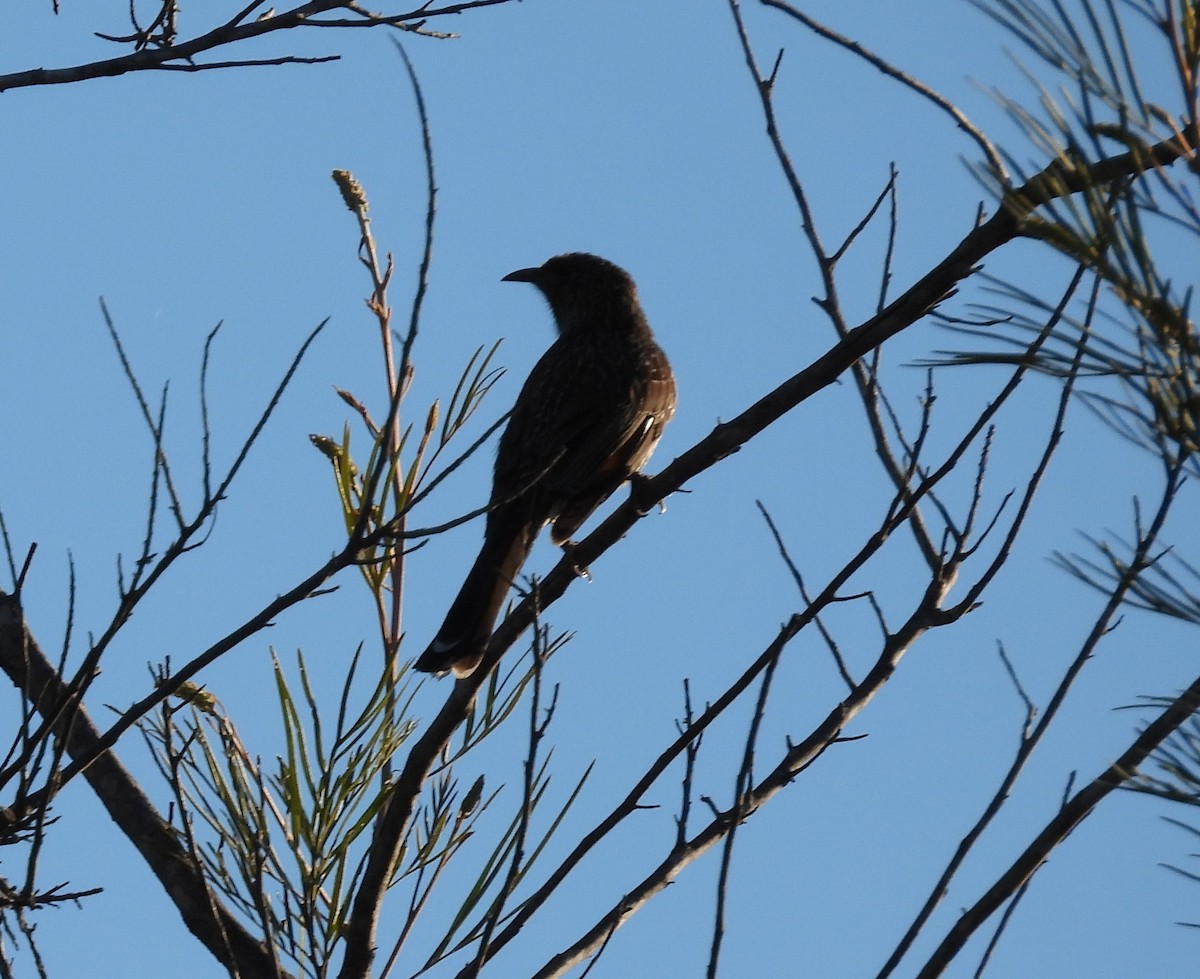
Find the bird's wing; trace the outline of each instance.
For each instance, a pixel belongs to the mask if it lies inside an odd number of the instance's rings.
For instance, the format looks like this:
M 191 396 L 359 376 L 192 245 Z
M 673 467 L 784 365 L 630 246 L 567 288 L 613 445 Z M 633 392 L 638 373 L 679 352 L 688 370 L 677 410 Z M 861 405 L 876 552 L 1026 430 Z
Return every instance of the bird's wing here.
M 555 493 L 571 497 L 619 472 L 617 484 L 644 464 L 675 407 L 675 390 L 669 367 L 659 348 L 650 346 L 643 354 L 649 361 L 633 373 L 640 379 L 631 389 L 628 370 L 608 371 L 596 362 L 581 364 L 556 342 L 530 373 L 500 444 L 496 467 L 496 485 L 506 487 L 510 495 L 535 482 Z
M 590 482 L 611 486 L 605 495 L 646 464 L 675 408 L 675 383 L 665 358 L 656 346 L 645 350 L 634 384 L 605 391 L 608 403 L 577 417 L 571 430 L 561 433 L 567 450 L 548 476 L 550 485 L 570 493 L 572 488 L 577 493 Z
M 671 370 L 664 354 L 652 343 L 628 354 L 639 358 L 637 365 L 614 365 L 612 372 L 603 369 L 604 357 L 581 363 L 574 352 L 564 352 L 552 346 L 530 374 L 502 440 L 497 458 L 493 503 L 497 505 L 521 493 L 516 506 L 539 524 L 554 520 L 552 539 L 558 544 L 569 538 L 597 507 L 630 476 L 646 464 L 675 408 L 676 392 Z

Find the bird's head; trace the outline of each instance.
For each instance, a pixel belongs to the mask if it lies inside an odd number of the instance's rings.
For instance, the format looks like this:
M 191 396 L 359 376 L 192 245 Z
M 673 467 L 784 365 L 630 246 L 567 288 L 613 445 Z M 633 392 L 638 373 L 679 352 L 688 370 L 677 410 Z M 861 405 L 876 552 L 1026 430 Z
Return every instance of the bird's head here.
M 549 304 L 560 332 L 565 333 L 578 324 L 591 320 L 596 316 L 618 311 L 624 312 L 637 308 L 636 288 L 629 274 L 613 263 L 592 254 L 578 252 L 559 255 L 548 260 L 541 266 L 517 270 L 503 277 L 503 281 L 529 282 L 538 287 Z

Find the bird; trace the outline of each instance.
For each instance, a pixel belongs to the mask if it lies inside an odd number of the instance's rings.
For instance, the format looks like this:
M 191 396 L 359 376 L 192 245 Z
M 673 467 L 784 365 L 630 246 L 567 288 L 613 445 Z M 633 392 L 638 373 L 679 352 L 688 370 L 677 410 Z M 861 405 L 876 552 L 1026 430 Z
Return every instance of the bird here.
M 518 396 L 499 443 L 482 547 L 434 639 L 413 665 L 419 671 L 468 677 L 482 660 L 501 607 L 542 529 L 551 523 L 551 541 L 570 552 L 572 535 L 617 488 L 640 472 L 650 458 L 677 406 L 676 382 L 667 357 L 656 342 L 640 304 L 633 278 L 618 265 L 590 253 L 576 252 L 554 256 L 538 267 L 520 269 L 504 276 L 502 281 L 532 283 L 548 303 L 558 336 L 532 369 Z

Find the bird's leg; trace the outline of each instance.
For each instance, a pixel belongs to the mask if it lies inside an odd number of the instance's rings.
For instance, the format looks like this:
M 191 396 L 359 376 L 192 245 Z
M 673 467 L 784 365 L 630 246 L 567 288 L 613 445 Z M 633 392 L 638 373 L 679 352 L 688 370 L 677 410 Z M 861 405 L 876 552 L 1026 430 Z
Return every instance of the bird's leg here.
M 573 571 L 576 576 L 591 583 L 592 577 L 588 568 L 580 565 L 575 559 L 575 553 L 577 546 L 576 542 L 572 540 L 566 540 L 560 546 L 565 556 L 570 563 Z

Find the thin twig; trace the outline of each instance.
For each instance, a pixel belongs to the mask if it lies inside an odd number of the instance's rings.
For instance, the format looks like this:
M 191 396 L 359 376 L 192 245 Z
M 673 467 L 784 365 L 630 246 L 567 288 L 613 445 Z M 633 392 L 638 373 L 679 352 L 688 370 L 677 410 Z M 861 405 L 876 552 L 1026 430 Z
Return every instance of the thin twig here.
M 717 897 L 707 975 L 708 979 L 716 979 L 721 947 L 725 929 L 725 909 L 733 849 L 738 827 L 751 811 L 749 804 L 751 790 L 754 784 L 753 764 L 759 731 L 766 712 L 767 701 L 772 681 L 779 659 L 778 655 L 766 665 L 759 694 L 749 726 L 741 766 L 735 781 L 734 802 L 727 816 L 730 824 L 723 847 L 716 891 Z
M 777 9 L 803 24 L 819 36 L 845 49 L 924 98 L 950 117 L 958 128 L 967 133 L 984 155 L 995 178 L 1000 181 L 1007 181 L 1008 175 L 999 151 L 980 129 L 972 123 L 965 113 L 942 95 L 867 49 L 863 45 L 832 30 L 783 0 L 759 0 L 763 5 Z

